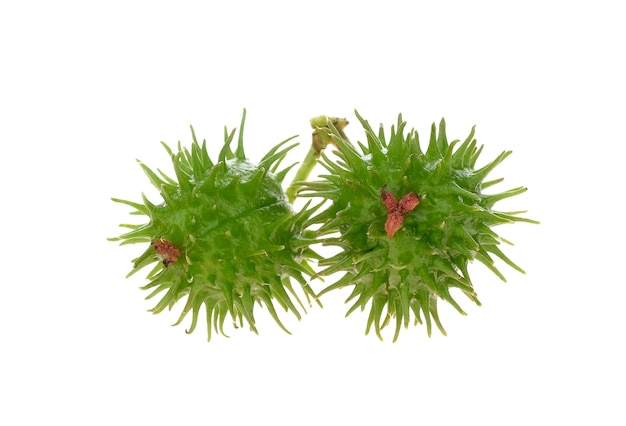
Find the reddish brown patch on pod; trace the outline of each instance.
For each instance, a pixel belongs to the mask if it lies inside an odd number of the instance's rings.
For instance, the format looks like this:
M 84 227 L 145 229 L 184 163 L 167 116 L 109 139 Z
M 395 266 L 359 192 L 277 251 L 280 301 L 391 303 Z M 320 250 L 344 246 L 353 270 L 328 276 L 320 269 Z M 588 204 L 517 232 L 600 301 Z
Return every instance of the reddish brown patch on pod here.
M 413 192 L 406 195 L 398 202 L 393 194 L 385 189 L 385 185 L 381 190 L 381 197 L 383 204 L 387 207 L 388 215 L 385 225 L 385 230 L 390 240 L 402 226 L 405 215 L 419 204 L 420 198 Z
M 420 199 L 415 193 L 411 192 L 402 198 L 398 204 L 398 208 L 401 213 L 405 214 L 414 209 L 420 203 Z
M 160 238 L 153 241 L 152 244 L 154 246 L 156 253 L 163 257 L 163 263 L 166 267 L 173 263 L 177 260 L 180 255 L 179 249 L 172 243 L 163 239 L 164 238 Z

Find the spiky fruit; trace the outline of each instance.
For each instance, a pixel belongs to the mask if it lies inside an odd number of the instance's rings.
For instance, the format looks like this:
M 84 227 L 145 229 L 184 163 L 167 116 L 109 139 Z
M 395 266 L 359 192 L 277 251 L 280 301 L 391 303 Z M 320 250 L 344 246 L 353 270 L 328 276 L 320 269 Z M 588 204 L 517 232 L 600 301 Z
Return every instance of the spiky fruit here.
M 224 334 L 223 325 L 229 315 L 237 328 L 247 323 L 255 333 L 254 303 L 265 306 L 281 328 L 286 330 L 275 311 L 275 303 L 300 318 L 298 304 L 304 311 L 304 306 L 292 286 L 291 277 L 298 282 L 308 302 L 316 297 L 305 279 L 313 273 L 307 262 L 312 253 L 308 248 L 309 241 L 302 230 L 311 212 L 306 209 L 295 215 L 280 185 L 289 168 L 277 171 L 279 164 L 287 152 L 297 144 L 286 146 L 290 139 L 275 146 L 255 165 L 245 157 L 243 140 L 244 112 L 235 152 L 230 147 L 236 132 L 224 133 L 224 143 L 216 164 L 208 156 L 205 140 L 200 146 L 192 129 L 193 143 L 190 150 L 180 147 L 176 153 L 163 143 L 172 160 L 176 180 L 159 171 L 159 175 L 140 163 L 152 183 L 160 192 L 164 202 L 155 205 L 143 195 L 143 203 L 113 199 L 137 209 L 133 214 L 147 215 L 149 222 L 141 225 L 121 225 L 132 230 L 115 239 L 123 244 L 146 243 L 150 246 L 135 261 L 131 275 L 147 265 L 157 263 L 148 275 L 149 283 L 142 288 L 152 290 L 148 298 L 163 294 L 152 311 L 157 314 L 167 307 L 172 308 L 180 299 L 187 298 L 176 325 L 191 311 L 192 317 L 189 333 L 195 329 L 200 309 L 205 309 L 209 340 L 212 328 Z
M 344 276 L 320 293 L 351 286 L 352 291 L 347 301 L 354 300 L 346 315 L 371 305 L 365 333 L 373 326 L 379 338 L 384 327 L 395 317 L 395 342 L 402 326 L 408 327 L 411 317 L 416 324 L 424 321 L 430 336 L 432 319 L 443 334 L 445 334 L 437 312 L 437 300 L 442 299 L 453 305 L 460 313 L 465 313 L 451 295 L 451 289 L 458 289 L 474 302 L 480 304 L 468 273 L 468 263 L 476 259 L 484 264 L 504 281 L 503 276 L 494 264 L 493 255 L 520 272 L 524 272 L 499 249 L 500 242 L 506 242 L 490 228 L 505 223 L 534 221 L 517 216 L 521 212 L 505 213 L 492 210 L 497 201 L 525 192 L 526 188 L 520 187 L 496 194 L 484 194 L 483 190 L 502 180 L 484 181 L 488 174 L 512 152 L 504 152 L 489 164 L 477 169 L 475 165 L 482 148 L 477 147 L 473 129 L 465 141 L 448 143 L 443 119 L 438 131 L 433 123 L 427 152 L 421 150 L 417 132 L 412 130 L 405 134 L 406 124 L 400 116 L 387 141 L 383 128 L 377 133 L 356 113 L 366 132 L 367 144 L 352 145 L 329 121 L 327 129 L 337 148 L 337 161 L 323 154 L 321 163 L 330 173 L 321 176 L 319 181 L 302 183 L 298 196 L 321 197 L 331 202 L 328 208 L 310 219 L 310 224 L 318 226 L 319 242 L 339 248 L 338 254 L 320 262 L 322 277 L 342 271 Z

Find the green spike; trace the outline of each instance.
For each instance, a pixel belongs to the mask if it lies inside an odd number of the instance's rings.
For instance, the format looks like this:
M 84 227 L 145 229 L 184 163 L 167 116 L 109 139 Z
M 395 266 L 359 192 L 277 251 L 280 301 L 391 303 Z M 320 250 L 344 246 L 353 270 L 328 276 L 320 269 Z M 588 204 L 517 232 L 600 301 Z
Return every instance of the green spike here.
M 473 185 L 477 185 L 484 180 L 485 177 L 498 165 L 512 153 L 512 151 L 504 151 L 490 163 L 480 169 L 475 171 L 471 178 L 470 178 Z
M 235 153 L 235 157 L 241 160 L 246 160 L 246 156 L 244 150 L 243 136 L 244 132 L 244 127 L 246 115 L 246 109 L 244 108 L 241 122 L 239 131 L 239 135 L 238 139 L 237 148 Z
M 164 185 L 168 183 L 164 181 L 149 168 L 139 160 L 137 160 L 137 161 L 144 172 L 148 177 L 152 184 L 158 189 L 160 189 L 162 185 Z
M 266 156 L 259 164 L 259 166 L 270 169 L 275 165 L 277 167 L 288 152 L 299 144 L 293 144 L 269 156 Z
M 403 160 L 410 161 L 413 146 L 408 142 L 412 135 L 413 130 L 412 129 L 406 137 L 403 134 L 406 123 L 401 121 L 400 123 L 401 117 L 400 115 L 397 133 L 391 136 L 387 151 L 387 157 L 396 161 L 401 161 Z
M 123 204 L 127 205 L 134 208 L 143 215 L 150 216 L 150 209 L 146 206 L 142 204 L 116 198 L 111 198 L 112 201 Z
M 507 191 L 496 194 L 487 195 L 483 196 L 484 205 L 490 207 L 491 207 L 497 202 L 510 197 L 521 194 L 527 191 L 527 188 L 523 187 L 519 187 L 517 188 L 511 189 Z
M 503 181 L 505 179 L 503 178 L 498 178 L 500 179 L 495 179 L 490 181 L 484 182 L 482 182 L 481 187 L 483 190 L 487 188 L 497 184 Z
M 477 148 L 471 153 L 467 159 L 467 165 L 466 167 L 470 168 L 474 168 L 477 160 L 482 152 L 484 146 L 482 144 L 481 146 Z
M 516 264 L 501 251 L 497 246 L 492 245 L 490 246 L 485 246 L 484 249 L 489 252 L 494 254 L 502 260 L 508 265 L 519 272 L 525 275 L 525 271 Z
M 369 123 L 365 122 L 367 126 L 366 131 L 367 142 L 368 152 L 375 158 L 384 158 L 386 154 L 383 150 L 383 143 L 374 132 L 369 125 Z
M 218 162 L 225 164 L 226 160 L 234 159 L 234 155 L 235 156 L 230 147 L 230 145 L 234 138 L 235 130 L 234 128 L 229 135 L 226 126 L 224 129 L 224 144 L 218 156 Z
M 437 142 L 437 130 L 434 121 L 431 126 L 431 131 L 428 146 L 425 155 L 428 159 L 438 158 L 440 157 L 440 153 L 438 149 Z
M 440 122 L 439 129 L 439 133 L 438 135 L 436 145 L 437 143 L 437 148 L 440 154 L 444 155 L 446 151 L 448 148 L 448 143 L 446 133 L 446 129 L 445 120 L 442 118 Z
M 181 165 L 181 159 L 183 155 L 182 151 L 175 155 L 172 161 L 175 174 L 177 178 L 180 190 L 184 193 L 190 193 L 191 189 L 191 185 L 189 181 L 189 176 L 182 170 Z
M 293 163 L 285 168 L 279 172 L 275 172 L 275 177 L 278 181 L 282 183 L 283 182 L 285 177 L 288 173 L 294 166 L 298 164 L 299 163 Z

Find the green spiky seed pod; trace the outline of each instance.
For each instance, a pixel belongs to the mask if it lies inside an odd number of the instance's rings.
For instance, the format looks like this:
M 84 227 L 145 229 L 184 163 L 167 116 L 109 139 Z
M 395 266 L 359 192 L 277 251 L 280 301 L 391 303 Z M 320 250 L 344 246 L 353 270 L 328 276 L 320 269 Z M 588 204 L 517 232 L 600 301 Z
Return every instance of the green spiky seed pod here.
M 146 215 L 150 221 L 140 225 L 121 225 L 132 230 L 115 239 L 122 244 L 148 243 L 147 249 L 135 261 L 131 275 L 148 265 L 156 263 L 148 275 L 149 283 L 141 288 L 152 290 L 147 299 L 162 293 L 160 300 L 152 310 L 155 314 L 172 307 L 183 298 L 187 298 L 176 325 L 191 311 L 192 317 L 189 333 L 195 329 L 200 310 L 205 309 L 209 341 L 212 329 L 224 335 L 224 324 L 229 315 L 237 328 L 247 323 L 252 331 L 256 332 L 254 309 L 255 303 L 265 306 L 280 327 L 287 331 L 276 314 L 275 303 L 300 318 L 299 306 L 304 310 L 304 306 L 292 286 L 291 277 L 299 283 L 308 302 L 316 297 L 305 279 L 313 273 L 308 264 L 309 256 L 315 256 L 308 248 L 309 241 L 302 230 L 311 212 L 306 209 L 296 215 L 288 202 L 281 185 L 289 168 L 278 171 L 279 163 L 296 144 L 287 146 L 289 139 L 272 148 L 257 165 L 249 162 L 245 156 L 243 140 L 244 112 L 235 152 L 230 147 L 236 133 L 225 131 L 224 142 L 216 164 L 208 156 L 205 140 L 200 146 L 192 129 L 193 142 L 190 150 L 180 147 L 176 153 L 163 143 L 172 160 L 176 180 L 158 170 L 158 174 L 140 163 L 152 183 L 160 192 L 164 202 L 156 205 L 143 196 L 143 203 L 113 199 L 137 209 L 133 214 Z
M 430 336 L 432 320 L 445 335 L 437 310 L 437 300 L 442 299 L 453 305 L 460 313 L 465 314 L 451 294 L 451 289 L 458 289 L 474 302 L 480 305 L 468 272 L 468 263 L 476 259 L 484 264 L 500 278 L 505 279 L 494 263 L 494 255 L 518 271 L 524 272 L 499 249 L 503 240 L 491 228 L 496 225 L 515 222 L 535 222 L 517 215 L 524 212 L 503 213 L 492 209 L 497 201 L 525 192 L 526 188 L 520 187 L 496 194 L 484 194 L 483 190 L 502 180 L 484 181 L 488 174 L 512 152 L 504 152 L 486 166 L 476 169 L 475 164 L 483 147 L 477 147 L 473 129 L 465 141 L 448 143 L 443 119 L 438 131 L 433 123 L 427 152 L 421 150 L 417 132 L 412 130 L 406 134 L 401 115 L 387 140 L 382 126 L 378 134 L 356 113 L 366 132 L 367 143 L 355 147 L 329 121 L 327 128 L 336 145 L 337 161 L 322 154 L 320 162 L 329 172 L 314 182 L 300 182 L 299 196 L 320 197 L 330 202 L 329 207 L 312 218 L 309 224 L 319 226 L 318 237 L 321 244 L 338 247 L 339 253 L 319 263 L 324 268 L 319 275 L 326 276 L 339 272 L 345 273 L 339 280 L 322 291 L 320 295 L 335 289 L 351 287 L 352 291 L 346 302 L 354 301 L 347 314 L 371 306 L 366 328 L 366 335 L 373 326 L 379 338 L 384 327 L 395 317 L 395 341 L 403 324 L 406 329 L 413 316 L 415 323 L 425 322 Z

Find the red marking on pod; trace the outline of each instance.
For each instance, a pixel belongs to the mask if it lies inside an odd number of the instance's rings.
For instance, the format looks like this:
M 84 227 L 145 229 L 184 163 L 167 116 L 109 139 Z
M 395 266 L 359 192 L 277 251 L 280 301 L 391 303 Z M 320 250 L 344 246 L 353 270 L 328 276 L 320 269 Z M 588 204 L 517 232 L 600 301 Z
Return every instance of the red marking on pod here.
M 173 263 L 177 260 L 180 255 L 179 249 L 172 243 L 162 238 L 160 238 L 153 241 L 152 244 L 154 246 L 156 253 L 163 257 L 162 258 L 163 263 L 166 267 Z
M 386 185 L 381 189 L 381 197 L 383 204 L 387 207 L 388 215 L 385 225 L 385 229 L 390 240 L 394 235 L 402 226 L 405 215 L 419 205 L 420 199 L 414 192 L 412 192 L 406 195 L 398 202 L 393 194 L 385 189 Z

